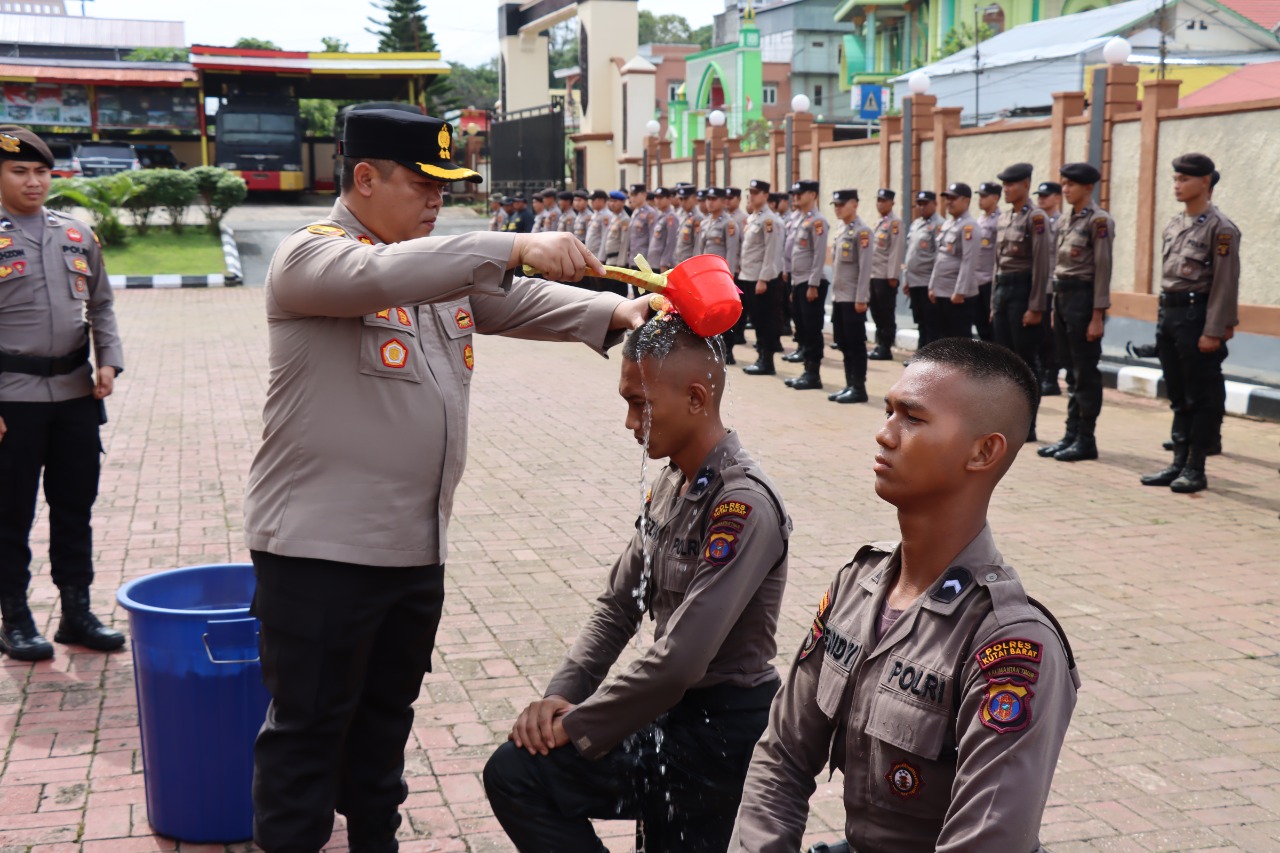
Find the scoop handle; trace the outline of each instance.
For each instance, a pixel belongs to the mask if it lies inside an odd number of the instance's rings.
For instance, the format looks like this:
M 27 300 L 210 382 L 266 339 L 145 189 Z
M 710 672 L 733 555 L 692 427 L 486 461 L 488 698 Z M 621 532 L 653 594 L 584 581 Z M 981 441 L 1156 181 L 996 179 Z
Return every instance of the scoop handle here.
M 632 285 L 640 289 L 654 293 L 662 293 L 666 288 L 666 274 L 654 273 L 643 255 L 638 254 L 635 258 L 638 270 L 634 270 L 610 265 L 605 265 L 606 274 L 604 278 Z M 522 270 L 526 276 L 543 276 L 542 272 L 525 263 Z M 588 277 L 600 278 L 599 277 L 588 272 Z

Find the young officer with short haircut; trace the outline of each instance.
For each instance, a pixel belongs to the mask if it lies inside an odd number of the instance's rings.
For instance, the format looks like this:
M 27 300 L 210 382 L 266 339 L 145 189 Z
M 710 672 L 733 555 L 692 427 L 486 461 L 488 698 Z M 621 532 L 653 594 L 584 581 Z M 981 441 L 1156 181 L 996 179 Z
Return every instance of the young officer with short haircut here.
M 876 208 L 881 217 L 876 226 L 871 277 L 871 290 L 869 310 L 876 327 L 876 346 L 868 355 L 869 360 L 893 360 L 892 349 L 896 339 L 896 320 L 897 290 L 905 246 L 905 231 L 900 218 L 894 210 L 895 193 L 892 189 L 882 188 L 877 191 Z
M 938 255 L 930 278 L 928 295 L 933 319 L 930 325 L 935 339 L 945 337 L 970 337 L 973 323 L 972 314 L 978 294 L 975 272 L 976 268 L 978 242 L 976 238 L 977 224 L 969 212 L 972 190 L 966 183 L 952 183 L 942 195 L 949 217 L 938 235 Z
M 871 292 L 870 284 L 873 255 L 871 230 L 858 215 L 859 194 L 855 188 L 834 191 L 832 200 L 839 223 L 833 235 L 832 311 L 834 328 L 838 330 L 846 383 L 844 388 L 828 396 L 830 401 L 846 404 L 867 402 L 868 398 L 865 385 L 867 368 L 866 333 L 865 317 Z

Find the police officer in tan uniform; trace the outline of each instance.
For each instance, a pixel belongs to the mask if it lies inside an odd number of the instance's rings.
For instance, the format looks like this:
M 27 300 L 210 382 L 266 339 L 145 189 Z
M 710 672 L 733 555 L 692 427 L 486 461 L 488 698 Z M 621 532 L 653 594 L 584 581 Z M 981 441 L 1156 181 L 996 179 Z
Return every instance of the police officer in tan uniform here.
M 45 209 L 54 159 L 47 145 L 29 129 L 0 124 L 0 474 L 0 651 L 17 661 L 38 661 L 53 657 L 54 647 L 40 633 L 28 606 L 31 552 L 29 542 L 41 479 L 48 508 L 50 575 L 60 593 L 62 618 L 53 640 L 106 652 L 122 647 L 125 636 L 104 626 L 90 610 L 90 588 L 94 578 L 91 511 L 98 492 L 101 448 L 99 428 L 105 421 L 104 399 L 112 393 L 116 376 L 123 371 L 123 353 L 113 308 L 113 297 L 95 234 L 88 225 L 63 213 Z
M 776 652 L 775 630 L 786 579 L 790 522 L 778 491 L 719 415 L 726 369 L 676 314 L 655 318 L 627 340 L 619 390 L 627 403 L 626 426 L 654 459 L 671 458 L 651 490 L 630 542 L 615 563 L 591 616 L 542 695 L 518 717 L 508 741 L 493 754 L 484 770 L 484 784 L 496 816 L 520 852 L 605 853 L 589 818 L 638 820 L 637 850 L 706 853 L 726 849 L 751 752 L 764 727 L 780 680 L 770 661 Z M 647 615 L 653 620 L 653 643 L 606 684 L 605 678 Z
M 629 188 L 632 209 L 628 226 L 627 249 L 620 262 L 624 267 L 635 268 L 634 255 L 644 253 L 652 268 L 655 264 L 647 256 L 658 211 L 648 202 L 648 192 L 644 183 L 632 183 Z
M 743 231 L 738 285 L 744 294 L 744 305 L 748 311 L 756 336 L 757 362 L 742 368 L 748 375 L 776 375 L 775 354 L 781 352 L 780 323 L 783 302 L 786 297 L 786 285 L 781 278 L 785 228 L 782 219 L 768 203 L 770 183 L 760 180 L 751 180 L 748 192 L 749 217 Z
M 712 187 L 705 190 L 708 209 L 707 217 L 700 223 L 697 237 L 696 254 L 711 254 L 725 259 L 731 270 L 739 251 L 740 233 L 733 219 L 725 209 L 727 195 L 724 188 Z M 719 336 L 727 365 L 736 363 L 733 352 L 734 337 L 732 330 Z
M 896 339 L 896 320 L 897 290 L 905 248 L 905 231 L 900 218 L 894 210 L 895 193 L 892 189 L 882 188 L 877 191 L 876 208 L 881 217 L 875 227 L 869 310 L 876 327 L 876 346 L 868 355 L 869 360 L 891 360 L 893 356 L 891 351 Z
M 506 215 L 503 209 L 503 197 L 499 195 L 494 195 L 490 197 L 491 209 L 492 213 L 489 224 L 489 230 L 499 232 L 505 230 L 506 220 Z
M 510 271 L 525 262 L 556 278 L 575 279 L 601 266 L 570 234 L 485 234 L 429 239 L 447 183 L 480 176 L 451 162 L 450 127 L 437 119 L 389 109 L 352 112 L 339 150 L 344 159 L 342 195 L 328 218 L 289 235 L 271 260 L 265 294 L 270 342 L 264 440 L 250 468 L 244 526 L 258 581 L 252 612 L 261 620 L 261 669 L 273 702 L 257 741 L 254 784 L 255 840 L 264 851 L 318 851 L 329 840 L 335 808 L 346 816 L 352 852 L 392 853 L 404 797 L 403 752 L 442 611 L 448 524 L 466 456 L 468 391 L 476 364 L 475 333 L 582 342 L 601 353 L 646 316 L 645 302 L 514 277 Z
M 886 418 L 876 437 L 875 491 L 897 510 L 902 541 L 863 546 L 840 571 L 819 603 L 816 615 L 771 711 L 769 726 L 754 752 L 730 849 L 734 853 L 794 853 L 799 850 L 817 774 L 836 769 L 843 771 L 844 837 L 852 851 L 1042 852 L 1037 836 L 1059 753 L 1075 706 L 1079 681 L 1068 642 L 1050 614 L 1028 597 L 1015 570 L 1001 557 L 986 518 L 991 495 L 1021 448 L 1037 398 L 1034 375 L 1015 355 L 991 343 L 947 337 L 921 349 L 886 398 Z
M 997 231 L 1000 216 L 999 203 L 1003 187 L 997 182 L 984 182 L 978 185 L 978 201 L 980 213 L 975 217 L 978 224 L 979 244 L 975 275 L 979 290 L 979 297 L 975 320 L 979 339 L 991 342 L 994 338 L 991 319 L 991 300 L 993 283 L 995 274 Z
M 939 336 L 933 326 L 934 315 L 928 298 L 928 287 L 937 255 L 937 236 L 944 222 L 937 212 L 937 195 L 931 191 L 923 190 L 916 193 L 914 203 L 914 217 L 909 228 L 903 267 L 903 290 L 908 295 L 911 309 L 918 333 L 918 346 L 922 347 Z
M 844 388 L 828 396 L 829 401 L 846 404 L 867 402 L 866 382 L 867 362 L 865 318 L 871 293 L 871 276 L 873 263 L 872 232 L 858 215 L 859 196 L 855 188 L 834 191 L 832 201 L 839 222 L 832 236 L 833 256 L 832 270 L 833 326 L 838 329 L 846 384 Z
M 649 243 L 645 256 L 653 269 L 664 272 L 675 266 L 675 252 L 679 229 L 678 216 L 673 207 L 674 193 L 666 188 L 661 187 L 654 189 L 656 209 Z
M 593 192 L 591 197 L 592 215 L 588 225 L 585 243 L 588 250 L 601 259 L 606 258 L 606 241 L 614 215 L 609 205 L 611 198 L 609 193 L 603 190 L 598 189 Z
M 619 190 L 610 191 L 610 197 L 607 205 L 612 218 L 609 224 L 604 243 L 604 258 L 606 263 L 614 265 L 628 266 L 629 248 L 628 238 L 629 234 L 630 216 L 625 207 L 627 198 L 625 193 Z
M 1032 371 L 1038 374 L 1042 323 L 1053 266 L 1053 244 L 1051 226 L 1046 213 L 1029 200 L 1029 188 L 1032 169 L 1031 164 L 1019 163 L 1008 167 L 997 176 L 1002 183 L 1005 197 L 1010 207 L 1002 213 L 997 228 L 997 264 L 992 303 L 993 341 L 1012 350 L 1020 356 Z M 1029 441 L 1035 441 L 1035 420 L 1033 416 Z
M 798 181 L 797 208 L 798 216 L 794 227 L 791 260 L 791 293 L 792 313 L 804 366 L 801 376 L 786 380 L 786 384 L 796 390 L 822 389 L 820 368 L 824 347 L 823 328 L 825 321 L 825 306 L 829 284 L 824 269 L 830 227 L 817 206 L 819 183 L 814 180 Z
M 557 191 L 551 187 L 542 190 L 543 216 L 541 231 L 555 232 L 559 230 L 559 222 L 561 211 L 557 197 Z
M 679 188 L 678 195 L 683 211 L 683 215 L 680 222 L 675 253 L 676 265 L 697 254 L 698 232 L 703 219 L 703 215 L 697 206 L 697 189 L 691 185 L 686 185 Z
M 1069 163 L 1061 167 L 1062 192 L 1072 207 L 1071 215 L 1060 218 L 1056 226 L 1056 263 L 1053 282 L 1054 317 L 1052 330 L 1057 350 L 1057 360 L 1069 365 L 1068 402 L 1065 434 L 1061 440 L 1037 450 L 1040 456 L 1068 462 L 1098 459 L 1094 428 L 1103 403 L 1102 380 L 1099 364 L 1106 309 L 1110 308 L 1110 285 L 1115 224 L 1110 214 L 1092 203 L 1093 189 L 1102 175 L 1089 163 Z
M 972 314 L 977 302 L 978 292 L 975 272 L 978 244 L 976 223 L 969 211 L 973 191 L 966 183 L 952 183 L 942 195 L 949 217 L 938 234 L 938 252 L 928 287 L 928 296 L 934 320 L 930 323 L 937 337 L 971 337 Z
M 585 244 L 588 229 L 591 216 L 590 195 L 586 190 L 579 189 L 574 191 L 573 210 L 573 218 L 569 229 L 574 236 Z
M 1208 487 L 1204 461 L 1219 429 L 1225 405 L 1222 363 L 1227 356 L 1227 343 L 1239 322 L 1238 307 L 1241 232 L 1211 201 L 1214 162 L 1205 155 L 1196 153 L 1179 156 L 1173 162 L 1175 196 L 1185 207 L 1164 229 L 1162 277 L 1156 344 L 1173 418 L 1172 434 L 1174 445 L 1172 464 L 1161 471 L 1142 477 L 1143 485 L 1170 487 L 1176 493 L 1195 493 Z

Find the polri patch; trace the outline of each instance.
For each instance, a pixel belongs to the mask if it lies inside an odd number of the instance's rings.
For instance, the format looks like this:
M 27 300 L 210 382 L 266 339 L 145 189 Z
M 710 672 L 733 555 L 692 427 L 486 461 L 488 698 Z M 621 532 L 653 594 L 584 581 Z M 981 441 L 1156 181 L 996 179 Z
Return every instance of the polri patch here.
M 744 502 L 738 501 L 723 501 L 712 510 L 711 520 L 715 523 L 728 516 L 736 516 L 745 519 L 752 513 L 752 506 Z
M 89 272 L 89 264 L 83 257 L 76 257 L 73 262 L 73 267 L 80 272 Z
M 1043 217 L 1039 217 L 1034 219 L 1034 232 L 1037 234 L 1041 234 L 1045 233 L 1046 227 L 1046 219 Z
M 978 651 L 975 656 L 982 670 L 985 671 L 1001 662 L 1014 659 L 1025 660 L 1038 664 L 1042 662 L 1042 646 L 1038 643 L 1024 639 L 1011 638 L 990 643 Z
M 917 768 L 905 761 L 899 761 L 892 765 L 884 777 L 888 783 L 892 793 L 902 799 L 913 799 L 918 797 L 924 785 Z
M 1109 232 L 1107 219 L 1103 218 L 1095 219 L 1095 239 L 1104 239 L 1108 237 Z
M 963 227 L 963 238 L 966 242 L 972 240 L 974 230 L 973 226 L 967 225 Z
M 8 237 L 0 237 L 0 250 L 9 248 L 13 243 L 13 239 Z
M 705 560 L 715 565 L 724 565 L 731 561 L 736 554 L 738 534 L 733 528 L 727 525 L 716 525 L 711 528 L 703 556 Z
M 900 227 L 900 222 L 895 220 L 891 225 L 892 234 L 896 236 L 899 233 Z
M 339 237 L 346 236 L 347 232 L 339 227 L 321 224 L 316 224 L 308 227 L 307 232 L 322 236 Z
M 813 225 L 813 229 L 816 235 L 820 236 L 823 235 L 825 228 L 825 223 L 821 220 L 816 220 Z
M 82 234 L 75 227 L 68 227 L 66 230 L 66 236 L 72 241 L 78 243 L 82 242 L 83 238 Z
M 870 244 L 870 232 L 865 230 L 860 232 L 859 237 L 859 244 L 861 249 L 867 249 Z
M 1000 734 L 1010 733 L 1022 730 L 1028 726 L 1031 718 L 1030 700 L 1034 694 L 1029 687 L 1004 679 L 991 679 L 980 703 L 980 719 L 984 725 Z
M 1231 251 L 1232 238 L 1230 234 L 1219 234 L 1217 240 L 1217 254 L 1220 256 L 1227 256 Z

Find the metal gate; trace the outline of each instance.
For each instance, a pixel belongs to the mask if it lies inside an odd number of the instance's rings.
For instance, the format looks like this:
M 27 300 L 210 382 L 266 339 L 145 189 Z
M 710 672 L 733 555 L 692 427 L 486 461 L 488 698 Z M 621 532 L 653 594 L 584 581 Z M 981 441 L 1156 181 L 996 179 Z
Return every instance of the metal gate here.
M 510 195 L 523 191 L 527 196 L 549 187 L 562 188 L 565 181 L 565 127 L 563 98 L 556 98 L 550 105 L 501 114 L 492 122 L 489 135 L 490 163 L 490 192 Z

